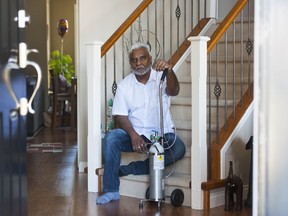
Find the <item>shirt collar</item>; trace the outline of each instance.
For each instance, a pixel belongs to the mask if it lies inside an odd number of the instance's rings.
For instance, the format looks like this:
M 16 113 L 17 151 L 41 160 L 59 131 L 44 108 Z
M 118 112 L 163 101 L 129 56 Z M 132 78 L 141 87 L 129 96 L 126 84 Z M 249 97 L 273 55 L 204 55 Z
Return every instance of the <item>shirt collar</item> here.
M 153 81 L 157 81 L 157 73 L 151 66 L 151 72 L 150 73 L 149 80 L 146 82 L 149 83 Z M 143 84 L 139 82 L 136 78 L 135 74 L 133 72 L 132 74 L 134 78 L 134 84 Z

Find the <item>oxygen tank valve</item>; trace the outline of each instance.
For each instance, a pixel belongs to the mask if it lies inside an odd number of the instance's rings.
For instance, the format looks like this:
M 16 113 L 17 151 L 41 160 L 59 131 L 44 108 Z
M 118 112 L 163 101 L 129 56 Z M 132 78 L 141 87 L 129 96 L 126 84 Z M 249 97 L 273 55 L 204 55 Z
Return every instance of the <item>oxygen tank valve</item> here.
M 150 139 L 152 142 L 153 143 L 158 142 L 160 138 L 159 134 L 158 136 L 158 131 L 156 130 L 152 130 L 151 132 Z

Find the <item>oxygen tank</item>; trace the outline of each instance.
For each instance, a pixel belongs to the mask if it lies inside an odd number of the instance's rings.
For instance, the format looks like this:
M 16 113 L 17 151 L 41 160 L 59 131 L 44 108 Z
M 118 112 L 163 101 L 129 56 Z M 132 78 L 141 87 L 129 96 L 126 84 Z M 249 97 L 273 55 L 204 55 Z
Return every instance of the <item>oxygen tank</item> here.
M 157 141 L 149 148 L 149 164 L 150 180 L 149 199 L 156 201 L 164 200 L 164 166 L 165 168 L 164 159 L 164 149 L 162 145 Z

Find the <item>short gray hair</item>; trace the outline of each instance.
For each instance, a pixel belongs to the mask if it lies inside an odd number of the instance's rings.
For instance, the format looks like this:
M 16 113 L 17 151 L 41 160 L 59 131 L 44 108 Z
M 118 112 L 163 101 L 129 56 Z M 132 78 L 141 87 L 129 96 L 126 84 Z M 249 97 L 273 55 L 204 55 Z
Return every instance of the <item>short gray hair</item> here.
M 148 52 L 151 57 L 151 50 L 150 52 L 151 47 L 146 43 L 142 42 L 134 42 L 136 43 L 132 44 L 129 54 L 131 54 L 134 49 L 143 48 L 147 49 Z

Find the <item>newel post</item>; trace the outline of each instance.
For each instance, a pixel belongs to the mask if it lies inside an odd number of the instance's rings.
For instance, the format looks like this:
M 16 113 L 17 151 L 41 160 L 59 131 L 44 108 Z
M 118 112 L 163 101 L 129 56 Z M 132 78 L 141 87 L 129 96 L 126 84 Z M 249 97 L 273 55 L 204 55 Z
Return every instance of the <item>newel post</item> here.
M 191 91 L 192 99 L 192 108 L 191 112 L 192 120 L 192 131 L 191 158 L 191 208 L 200 210 L 203 209 L 203 192 L 201 189 L 201 183 L 207 180 L 207 132 L 206 127 L 207 123 L 206 118 L 206 104 L 207 96 L 206 92 L 207 84 L 207 42 L 211 39 L 208 37 L 200 36 L 198 37 L 190 37 L 189 39 L 191 42 L 191 73 L 192 87 Z
M 86 45 L 87 51 L 87 110 L 88 130 L 87 141 L 88 145 L 87 149 L 88 159 L 88 192 L 98 192 L 98 179 L 95 173 L 96 168 L 100 168 L 102 166 L 101 149 L 101 50 L 102 42 L 94 42 Z

